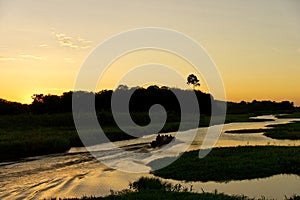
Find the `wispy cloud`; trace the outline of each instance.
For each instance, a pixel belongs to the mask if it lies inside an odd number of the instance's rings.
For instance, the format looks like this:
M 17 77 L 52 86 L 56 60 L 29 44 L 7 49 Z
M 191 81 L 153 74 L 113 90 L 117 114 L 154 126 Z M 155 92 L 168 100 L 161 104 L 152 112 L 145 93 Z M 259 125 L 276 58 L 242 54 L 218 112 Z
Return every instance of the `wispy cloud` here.
M 8 57 L 0 56 L 0 61 L 13 61 L 18 60 L 16 58 Z
M 40 45 L 39 46 L 39 47 L 46 48 L 50 47 L 46 44 L 42 44 Z
M 38 60 L 42 60 L 45 59 L 45 58 L 37 56 L 31 55 L 25 54 L 27 55 L 20 55 L 21 58 L 28 59 Z
M 54 34 L 57 40 L 60 45 L 60 46 L 73 48 L 74 49 L 84 49 L 92 47 L 88 44 L 92 43 L 92 41 L 84 39 L 85 38 L 77 37 L 72 37 L 67 35 L 63 33 L 60 33 L 52 32 L 53 36 Z
M 15 57 L 10 57 L 0 56 L 0 61 L 17 61 L 32 60 L 46 60 L 44 59 L 46 58 L 37 56 L 26 54 L 22 54 L 24 55 L 20 55 Z

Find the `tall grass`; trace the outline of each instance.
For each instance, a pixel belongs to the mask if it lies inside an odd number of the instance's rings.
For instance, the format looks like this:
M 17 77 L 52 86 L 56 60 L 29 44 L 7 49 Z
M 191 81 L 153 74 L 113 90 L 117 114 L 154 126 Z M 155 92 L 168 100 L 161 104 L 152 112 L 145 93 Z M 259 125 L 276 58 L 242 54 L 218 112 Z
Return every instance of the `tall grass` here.
M 73 124 L 73 119 L 71 114 L 38 115 L 22 114 L 20 115 L 14 115 L 0 116 L 0 161 L 12 160 L 25 157 L 55 153 L 65 152 L 72 146 L 79 146 L 81 142 L 77 135 L 76 131 Z

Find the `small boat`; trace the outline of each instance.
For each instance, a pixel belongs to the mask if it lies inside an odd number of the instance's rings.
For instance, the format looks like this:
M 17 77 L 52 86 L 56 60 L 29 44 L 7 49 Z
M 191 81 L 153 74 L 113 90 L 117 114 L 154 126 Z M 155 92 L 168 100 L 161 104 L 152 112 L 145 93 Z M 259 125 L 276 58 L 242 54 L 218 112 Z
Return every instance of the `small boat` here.
M 171 142 L 174 138 L 175 140 L 175 137 L 170 135 L 163 135 L 157 134 L 159 135 L 155 138 L 157 139 L 151 142 L 151 147 L 153 148 L 160 147 Z

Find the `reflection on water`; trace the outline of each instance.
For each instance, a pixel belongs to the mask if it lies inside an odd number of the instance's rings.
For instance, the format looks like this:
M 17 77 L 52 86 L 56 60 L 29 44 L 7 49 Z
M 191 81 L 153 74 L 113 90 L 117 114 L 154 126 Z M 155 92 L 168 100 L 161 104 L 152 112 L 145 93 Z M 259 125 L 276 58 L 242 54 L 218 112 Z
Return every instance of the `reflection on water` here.
M 244 195 L 250 197 L 260 198 L 264 196 L 269 199 L 283 199 L 287 196 L 291 196 L 295 194 L 299 194 L 300 188 L 300 177 L 296 175 L 282 175 L 282 174 L 267 178 L 259 179 L 248 180 L 236 181 L 232 181 L 227 183 L 207 182 L 206 183 L 200 182 L 180 182 L 185 186 L 190 189 L 190 185 L 193 185 L 193 192 L 202 192 L 203 189 L 206 192 L 213 192 L 217 189 L 218 193 L 224 193 L 234 195 Z M 177 183 L 176 181 L 172 180 L 167 180 L 168 182 Z
M 128 188 L 128 183 L 138 179 L 141 176 L 153 176 L 147 173 L 126 173 L 111 169 L 100 163 L 82 148 L 72 148 L 69 153 L 31 158 L 21 162 L 13 163 L 4 163 L 0 164 L 0 199 L 12 199 L 61 197 L 82 197 L 83 195 L 92 196 L 101 196 L 109 194 L 111 190 L 120 190 Z M 268 198 L 274 198 L 283 199 L 285 195 L 290 196 L 300 192 L 300 180 L 299 176 L 293 175 L 277 175 L 269 178 L 239 181 L 234 181 L 227 183 L 222 183 L 210 182 L 204 183 L 198 182 L 182 183 L 188 186 L 192 184 L 195 191 L 200 192 L 202 187 L 204 191 L 212 191 L 216 190 L 229 194 L 243 194 L 252 197 L 259 197 L 264 196 Z M 277 119 L 274 121 L 264 122 L 236 123 L 226 124 L 216 146 L 260 145 L 300 145 L 300 141 L 282 140 L 274 140 L 263 136 L 263 133 L 239 134 L 226 134 L 223 132 L 227 130 L 246 129 L 258 129 L 270 124 L 286 123 L 292 120 L 288 119 Z M 151 156 L 145 158 L 132 158 L 127 156 L 127 154 L 119 153 L 108 148 L 105 144 L 93 147 L 102 157 L 116 166 L 129 165 L 133 159 L 138 160 L 133 167 L 137 168 L 150 167 L 146 164 L 158 158 L 166 157 L 172 154 L 172 149 L 176 149 L 182 143 L 179 141 L 175 142 L 168 152 L 162 152 L 158 154 L 151 154 L 152 150 L 148 148 L 147 144 L 155 138 L 155 135 L 128 141 L 115 142 L 118 146 L 122 146 L 126 149 L 138 151 L 149 151 Z M 206 133 L 207 128 L 199 128 L 196 137 L 189 149 L 191 150 L 200 148 L 204 137 Z M 178 181 L 167 180 L 174 183 Z M 186 131 L 187 136 L 190 131 Z M 266 116 L 271 118 L 274 116 Z
M 119 190 L 127 188 L 129 181 L 132 181 L 142 174 L 128 174 L 113 170 L 110 169 L 100 163 L 87 153 L 79 153 L 81 154 L 59 155 L 41 157 L 37 159 L 8 165 L 1 166 L 0 175 L 0 199 L 14 199 L 35 198 L 37 199 L 55 197 L 81 197 L 84 195 L 95 195 L 97 196 L 109 194 L 110 189 Z
M 251 129 L 259 129 L 264 128 L 268 125 L 281 124 L 287 123 L 291 121 L 300 121 L 300 119 L 276 119 L 275 121 L 261 122 L 255 122 L 233 123 L 225 124 L 221 135 L 215 147 L 241 146 L 267 145 L 286 146 L 300 146 L 300 140 L 282 140 L 272 139 L 263 135 L 263 133 L 235 134 L 223 133 L 228 130 Z M 199 145 L 201 146 L 203 140 L 207 130 L 207 128 L 200 128 L 191 148 L 192 149 L 199 149 Z M 260 116 L 257 118 L 264 119 L 262 118 L 270 119 L 274 119 L 274 116 L 268 116 Z

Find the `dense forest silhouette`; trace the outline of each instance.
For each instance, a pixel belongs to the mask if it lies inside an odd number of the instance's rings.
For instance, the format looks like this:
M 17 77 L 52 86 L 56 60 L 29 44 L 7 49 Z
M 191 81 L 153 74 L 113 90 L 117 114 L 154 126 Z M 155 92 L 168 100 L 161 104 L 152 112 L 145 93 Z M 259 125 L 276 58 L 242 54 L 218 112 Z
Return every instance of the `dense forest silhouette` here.
M 184 90 L 176 88 L 169 88 L 165 86 L 161 87 L 154 85 L 144 88 L 140 87 L 130 88 L 124 85 L 120 85 L 116 90 L 103 90 L 95 93 L 80 91 L 72 92 L 74 91 L 65 92 L 61 95 L 54 95 L 50 94 L 46 95 L 42 94 L 34 94 L 32 97 L 33 100 L 31 104 L 23 104 L 16 102 L 11 102 L 0 98 L 0 114 L 3 115 L 22 114 L 23 113 L 40 114 L 65 113 L 72 112 L 72 95 L 74 95 L 78 98 L 89 96 L 95 98 L 95 108 L 97 112 L 111 112 L 111 98 L 114 93 L 123 94 L 125 95 L 135 90 L 130 100 L 129 107 L 131 112 L 148 112 L 150 107 L 155 104 L 159 104 L 163 106 L 168 113 L 180 113 L 180 106 L 178 101 L 172 90 L 178 92 L 182 97 L 186 97 L 188 98 L 191 93 L 195 92 L 198 101 L 201 114 L 210 115 L 211 109 L 211 103 L 225 103 L 221 101 L 215 100 L 211 94 L 201 92 L 200 90 Z M 256 114 L 265 113 L 270 113 L 291 112 L 298 108 L 294 107 L 293 102 L 287 101 L 278 102 L 272 101 L 260 101 L 254 100 L 251 102 L 247 102 L 243 101 L 238 103 L 231 102 L 227 102 L 227 113 L 231 114 L 252 113 Z M 122 112 L 121 108 L 119 111 Z

